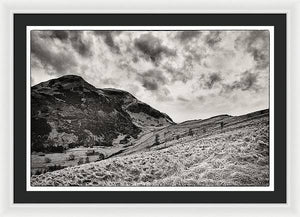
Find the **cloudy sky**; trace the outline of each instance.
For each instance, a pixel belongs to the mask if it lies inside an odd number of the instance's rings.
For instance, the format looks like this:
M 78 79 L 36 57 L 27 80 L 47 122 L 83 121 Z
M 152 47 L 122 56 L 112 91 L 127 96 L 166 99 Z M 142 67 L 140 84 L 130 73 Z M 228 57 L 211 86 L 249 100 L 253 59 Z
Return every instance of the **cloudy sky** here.
M 140 100 L 163 112 L 167 113 L 175 122 L 179 122 L 192 119 L 202 119 L 221 114 L 239 115 L 258 110 L 268 108 L 269 94 L 269 31 L 263 31 L 60 31 L 36 31 L 31 31 L 31 79 L 32 85 L 54 78 L 69 74 L 79 75 L 96 87 L 101 88 L 111 87 L 125 90 L 131 93 Z

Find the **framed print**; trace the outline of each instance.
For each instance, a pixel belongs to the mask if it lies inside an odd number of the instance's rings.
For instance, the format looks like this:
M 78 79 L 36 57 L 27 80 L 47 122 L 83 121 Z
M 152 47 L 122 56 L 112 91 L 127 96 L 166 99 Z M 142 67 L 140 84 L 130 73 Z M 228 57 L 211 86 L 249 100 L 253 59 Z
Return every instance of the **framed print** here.
M 233 14 L 36 14 L 15 13 L 13 17 L 14 33 L 14 203 L 178 203 L 268 203 L 285 204 L 287 199 L 286 166 L 286 56 L 286 13 L 264 14 L 255 13 Z

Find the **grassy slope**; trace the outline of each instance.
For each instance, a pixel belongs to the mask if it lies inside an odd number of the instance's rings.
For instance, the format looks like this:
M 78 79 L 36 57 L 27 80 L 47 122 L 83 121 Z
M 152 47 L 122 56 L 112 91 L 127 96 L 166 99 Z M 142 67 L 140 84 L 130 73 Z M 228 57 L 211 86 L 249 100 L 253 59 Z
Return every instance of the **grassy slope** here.
M 208 120 L 187 122 L 166 128 L 159 132 L 161 143 L 159 146 L 153 146 L 153 139 L 149 137 L 148 141 L 144 141 L 143 150 L 136 147 L 130 151 L 131 155 L 119 156 L 102 161 L 68 168 L 36 176 L 32 176 L 31 183 L 34 186 L 267 186 L 269 182 L 269 122 L 268 113 L 255 113 L 255 114 L 236 117 L 226 116 Z M 220 120 L 224 121 L 225 125 L 224 129 L 220 129 L 219 124 Z M 190 136 L 187 135 L 188 129 L 193 129 L 194 135 Z M 177 133 L 182 137 L 178 140 L 173 138 Z

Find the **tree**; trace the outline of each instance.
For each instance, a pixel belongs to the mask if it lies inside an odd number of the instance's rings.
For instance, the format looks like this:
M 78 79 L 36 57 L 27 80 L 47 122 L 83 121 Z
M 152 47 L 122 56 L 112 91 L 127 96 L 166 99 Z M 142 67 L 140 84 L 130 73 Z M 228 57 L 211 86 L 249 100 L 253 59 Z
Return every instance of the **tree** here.
M 103 153 L 99 153 L 98 161 L 99 160 L 104 160 L 105 158 L 104 154 Z
M 85 163 L 90 163 L 89 157 L 86 157 L 85 159 Z
M 69 155 L 66 160 L 71 161 L 75 159 L 75 155 L 73 154 L 69 154 Z
M 50 163 L 51 161 L 51 159 L 47 157 L 45 157 L 44 162 L 46 163 Z
M 194 134 L 195 133 L 191 130 L 193 129 L 189 129 L 188 134 L 189 136 L 193 136 Z
M 160 143 L 159 138 L 159 134 L 156 134 L 155 136 L 155 140 L 154 145 L 159 145 Z
M 220 122 L 221 128 L 222 130 L 224 126 L 224 122 Z
M 83 164 L 83 159 L 84 158 L 80 157 L 77 163 L 79 165 Z
M 96 155 L 95 154 L 95 150 L 87 150 L 86 152 L 86 156 Z

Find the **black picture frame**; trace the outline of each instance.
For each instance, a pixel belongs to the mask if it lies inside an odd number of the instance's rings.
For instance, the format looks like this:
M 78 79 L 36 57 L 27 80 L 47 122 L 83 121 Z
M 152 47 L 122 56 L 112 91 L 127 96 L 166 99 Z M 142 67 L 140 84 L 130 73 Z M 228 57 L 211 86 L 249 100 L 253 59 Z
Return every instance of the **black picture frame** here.
M 286 203 L 286 66 L 286 14 L 173 14 L 29 14 L 15 13 L 13 17 L 14 43 L 13 57 L 14 77 L 14 158 L 14 179 L 13 198 L 14 203 Z M 99 192 L 83 191 L 61 191 L 57 192 L 43 191 L 36 192 L 30 191 L 26 191 L 26 26 L 120 26 L 274 26 L 274 151 L 274 191 L 171 191 L 103 191 Z

